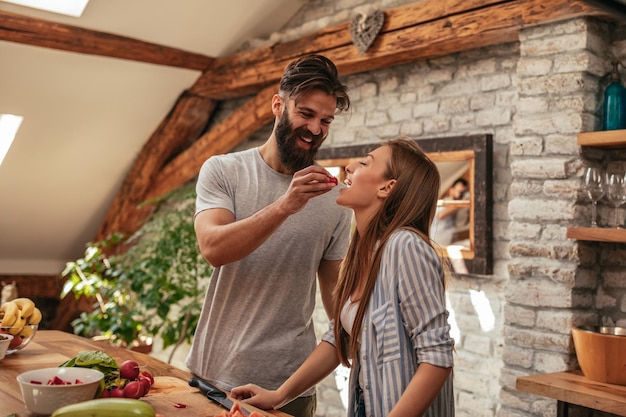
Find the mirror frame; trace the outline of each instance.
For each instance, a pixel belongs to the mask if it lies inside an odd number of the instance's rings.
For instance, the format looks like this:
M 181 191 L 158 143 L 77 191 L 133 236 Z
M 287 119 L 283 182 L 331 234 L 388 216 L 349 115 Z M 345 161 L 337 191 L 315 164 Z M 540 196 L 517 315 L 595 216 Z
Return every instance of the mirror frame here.
M 492 207 L 493 203 L 492 188 L 492 134 L 478 134 L 465 136 L 418 139 L 414 140 L 434 162 L 470 160 L 470 187 L 471 199 L 470 214 L 473 221 L 470 224 L 470 248 L 461 250 L 465 266 L 465 271 L 455 268 L 455 274 L 489 275 L 493 273 L 492 228 Z M 321 165 L 327 167 L 337 166 L 345 167 L 351 159 L 359 158 L 371 151 L 379 143 L 320 148 L 315 159 Z

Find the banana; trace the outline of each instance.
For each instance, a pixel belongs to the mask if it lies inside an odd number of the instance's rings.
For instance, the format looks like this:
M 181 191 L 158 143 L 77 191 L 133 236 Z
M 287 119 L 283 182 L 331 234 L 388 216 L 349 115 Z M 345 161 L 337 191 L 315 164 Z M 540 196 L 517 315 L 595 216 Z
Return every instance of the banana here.
M 27 318 L 27 324 L 32 324 L 32 325 L 41 323 L 42 318 L 42 314 L 40 310 L 36 307 L 34 307 L 33 312 L 30 317 Z
M 18 315 L 18 317 L 14 324 L 9 328 L 9 333 L 13 335 L 17 335 L 21 333 L 24 328 L 24 327 L 27 323 L 25 318 Z
M 0 307 L 0 311 L 4 314 L 2 320 L 0 324 L 1 327 L 8 327 L 13 326 L 19 317 L 19 308 L 17 304 L 12 301 L 7 301 Z
M 17 298 L 13 300 L 12 300 L 20 309 L 22 317 L 28 319 L 33 313 L 35 306 L 34 302 L 28 298 Z
M 33 334 L 34 331 L 32 327 L 28 326 L 24 326 L 20 334 L 21 337 L 25 339 L 29 337 Z
M 151 405 L 144 401 L 127 398 L 101 398 L 77 403 L 58 408 L 50 417 L 155 417 L 155 410 Z

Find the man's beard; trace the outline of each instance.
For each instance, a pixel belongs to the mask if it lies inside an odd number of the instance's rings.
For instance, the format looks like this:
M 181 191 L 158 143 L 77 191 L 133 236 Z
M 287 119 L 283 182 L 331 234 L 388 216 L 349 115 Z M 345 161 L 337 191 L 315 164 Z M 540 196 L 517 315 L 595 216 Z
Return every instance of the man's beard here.
M 314 135 L 304 126 L 294 130 L 289 120 L 288 110 L 285 108 L 276 128 L 275 134 L 277 142 L 279 157 L 283 166 L 290 171 L 295 172 L 314 164 L 313 163 L 318 150 L 325 138 L 324 134 Z M 302 137 L 312 139 L 311 148 L 307 149 L 302 148 L 296 144 Z

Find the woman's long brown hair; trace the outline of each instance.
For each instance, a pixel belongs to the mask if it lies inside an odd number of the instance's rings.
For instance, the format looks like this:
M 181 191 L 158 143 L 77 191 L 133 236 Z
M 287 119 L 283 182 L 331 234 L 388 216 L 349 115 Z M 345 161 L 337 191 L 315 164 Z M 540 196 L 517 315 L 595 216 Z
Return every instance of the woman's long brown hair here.
M 430 227 L 435 214 L 440 185 L 440 177 L 436 165 L 430 160 L 416 143 L 404 136 L 384 143 L 380 146 L 389 146 L 391 150 L 391 157 L 387 168 L 386 179 L 395 179 L 396 183 L 379 211 L 368 226 L 362 237 L 355 228 L 345 259 L 340 267 L 338 283 L 334 293 L 334 331 L 338 356 L 343 364 L 350 367 L 350 358 L 356 358 L 358 353 L 358 335 L 360 334 L 365 313 L 378 275 L 383 249 L 390 235 L 395 231 L 402 228 L 412 230 L 419 234 L 428 244 L 432 246 L 429 236 Z M 340 316 L 343 307 L 358 286 L 361 279 L 367 279 L 359 304 L 351 333 L 354 337 L 350 338 L 342 326 Z

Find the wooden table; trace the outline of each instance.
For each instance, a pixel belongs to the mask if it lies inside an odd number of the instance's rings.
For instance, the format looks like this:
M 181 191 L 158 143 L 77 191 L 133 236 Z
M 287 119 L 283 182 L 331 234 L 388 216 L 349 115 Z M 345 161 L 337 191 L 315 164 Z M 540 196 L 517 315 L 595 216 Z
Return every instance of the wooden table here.
M 610 413 L 620 416 L 626 416 L 626 386 L 608 384 L 589 380 L 579 371 L 562 372 L 532 375 L 517 378 L 516 385 L 517 390 L 552 398 L 557 399 L 557 417 L 567 417 L 570 404 L 577 405 L 591 409 Z
M 0 361 L 0 417 L 4 417 L 13 413 L 18 417 L 29 417 L 33 415 L 25 408 L 16 376 L 23 372 L 34 369 L 57 366 L 75 356 L 82 350 L 101 350 L 106 352 L 120 364 L 126 359 L 134 359 L 139 363 L 142 370 L 147 370 L 155 376 L 155 383 L 148 395 L 142 398 L 153 406 L 156 412 L 164 416 L 193 417 L 209 417 L 220 413 L 226 409 L 202 396 L 198 389 L 189 387 L 187 382 L 192 375 L 188 372 L 145 354 L 112 346 L 107 342 L 98 342 L 61 331 L 39 330 L 32 341 L 22 350 Z M 253 410 L 264 416 L 289 417 L 289 415 L 278 411 L 262 411 L 246 405 L 247 410 Z M 187 404 L 186 408 L 174 408 L 174 402 Z

